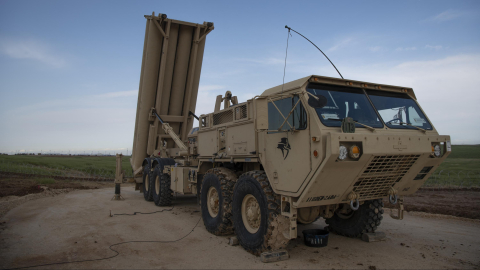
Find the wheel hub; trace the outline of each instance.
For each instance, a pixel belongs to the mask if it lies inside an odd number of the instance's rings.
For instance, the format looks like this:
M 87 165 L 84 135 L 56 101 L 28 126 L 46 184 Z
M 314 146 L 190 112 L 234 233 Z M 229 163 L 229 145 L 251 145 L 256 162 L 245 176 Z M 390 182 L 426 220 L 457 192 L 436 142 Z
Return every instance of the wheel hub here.
M 218 215 L 219 211 L 219 196 L 217 191 L 215 187 L 213 187 L 213 186 L 209 188 L 207 195 L 207 206 L 209 213 L 212 217 L 216 217 Z
M 261 214 L 260 207 L 257 200 L 256 199 L 253 195 L 249 194 L 244 197 L 244 198 L 242 202 L 242 218 L 244 225 L 247 230 L 248 231 L 253 234 L 257 232 L 260 226 L 261 220 Z

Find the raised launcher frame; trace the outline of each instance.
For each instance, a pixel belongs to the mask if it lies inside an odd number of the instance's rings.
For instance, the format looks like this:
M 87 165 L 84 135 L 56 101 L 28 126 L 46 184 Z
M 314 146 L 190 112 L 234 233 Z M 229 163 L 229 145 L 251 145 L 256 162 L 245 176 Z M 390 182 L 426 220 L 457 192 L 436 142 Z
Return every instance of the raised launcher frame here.
M 158 156 L 163 150 L 163 157 L 178 156 L 180 150 L 168 134 L 163 134 L 161 125 L 152 113 L 153 108 L 157 111 L 164 121 L 170 123 L 173 130 L 184 142 L 193 125 L 193 118 L 189 112 L 195 112 L 206 37 L 214 28 L 213 23 L 209 22 L 198 24 L 176 20 L 168 19 L 164 13 L 157 16 L 153 13 L 146 16 L 146 27 L 138 98 L 132 155 L 130 161 L 136 182 L 141 182 L 142 172 L 147 157 L 154 155 Z

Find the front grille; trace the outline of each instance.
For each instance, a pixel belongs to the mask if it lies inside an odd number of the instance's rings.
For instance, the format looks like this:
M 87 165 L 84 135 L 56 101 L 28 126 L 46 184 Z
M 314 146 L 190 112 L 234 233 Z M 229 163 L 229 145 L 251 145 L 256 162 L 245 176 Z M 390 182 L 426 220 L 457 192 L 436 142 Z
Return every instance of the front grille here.
M 233 112 L 232 110 L 228 110 L 228 111 L 221 112 L 213 115 L 213 125 L 217 125 L 225 123 L 232 122 L 233 120 Z
M 430 172 L 433 167 L 434 166 L 426 166 L 428 167 L 424 167 L 414 179 L 415 180 L 420 180 L 424 179 L 426 175 Z
M 353 191 L 357 193 L 361 199 L 369 199 L 387 196 L 389 190 L 395 183 L 400 181 L 420 156 L 421 155 L 387 155 L 385 156 L 375 156 L 354 185 Z

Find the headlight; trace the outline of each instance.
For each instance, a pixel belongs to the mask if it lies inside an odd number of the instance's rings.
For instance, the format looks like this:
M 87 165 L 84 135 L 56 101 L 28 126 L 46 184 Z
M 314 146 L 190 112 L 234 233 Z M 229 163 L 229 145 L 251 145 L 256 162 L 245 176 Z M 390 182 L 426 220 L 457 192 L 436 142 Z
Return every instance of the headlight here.
M 440 144 L 439 146 L 438 144 L 434 146 L 434 153 L 436 157 L 440 157 L 441 155 L 441 151 Z
M 358 159 L 360 155 L 360 148 L 358 146 L 354 145 L 350 147 L 349 154 L 352 159 Z
M 347 148 L 345 146 L 341 145 L 340 144 L 339 150 L 339 154 L 338 158 L 339 160 L 343 160 L 346 159 L 348 152 Z

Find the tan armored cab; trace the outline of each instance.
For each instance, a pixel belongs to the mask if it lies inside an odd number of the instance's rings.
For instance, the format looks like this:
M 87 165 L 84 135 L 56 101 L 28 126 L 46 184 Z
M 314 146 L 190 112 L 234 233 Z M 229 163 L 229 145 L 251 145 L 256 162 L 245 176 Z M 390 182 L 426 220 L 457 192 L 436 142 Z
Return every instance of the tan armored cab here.
M 297 237 L 297 223 L 309 224 L 321 217 L 325 218 L 331 232 L 352 237 L 375 231 L 381 222 L 383 211 L 382 197 L 398 206 L 398 219 L 402 219 L 402 196 L 416 192 L 451 151 L 450 136 L 440 135 L 418 103 L 412 88 L 312 75 L 269 89 L 249 100 L 241 102 L 229 91 L 217 97 L 212 113 L 199 116 L 199 127 L 192 128 L 193 119 L 206 34 L 213 30 L 213 23 L 194 24 L 167 19 L 164 15 L 157 16 L 148 16 L 136 122 L 132 166 L 136 174 L 137 188 L 141 189 L 147 201 L 154 201 L 157 206 L 171 205 L 174 194 L 197 194 L 205 227 L 210 232 L 217 235 L 235 234 L 243 248 L 254 254 L 285 248 L 289 240 Z

